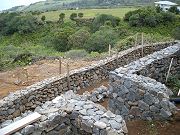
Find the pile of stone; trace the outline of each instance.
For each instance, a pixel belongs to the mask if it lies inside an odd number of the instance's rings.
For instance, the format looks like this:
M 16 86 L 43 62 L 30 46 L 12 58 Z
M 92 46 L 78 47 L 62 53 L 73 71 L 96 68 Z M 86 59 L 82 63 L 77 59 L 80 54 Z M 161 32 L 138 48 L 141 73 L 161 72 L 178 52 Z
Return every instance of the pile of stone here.
M 120 115 L 116 115 L 111 112 L 112 111 L 107 111 L 104 107 L 98 104 L 93 103 L 93 102 L 88 100 L 85 96 L 76 95 L 71 91 L 69 91 L 63 95 L 60 96 L 51 101 L 49 101 L 44 104 L 40 107 L 35 108 L 37 109 L 34 110 L 42 115 L 41 120 L 27 126 L 15 134 L 18 135 L 27 135 L 29 134 L 40 135 L 44 134 L 49 135 L 57 135 L 61 134 L 62 135 L 66 134 L 81 135 L 125 135 L 128 133 L 125 121 L 123 119 Z
M 100 103 L 104 102 L 105 99 L 109 97 L 109 89 L 106 87 L 102 85 L 103 86 L 98 87 L 100 88 L 95 88 L 91 93 L 87 92 L 83 93 L 83 96 L 86 96 L 88 99 L 89 100 L 93 101 L 95 103 Z

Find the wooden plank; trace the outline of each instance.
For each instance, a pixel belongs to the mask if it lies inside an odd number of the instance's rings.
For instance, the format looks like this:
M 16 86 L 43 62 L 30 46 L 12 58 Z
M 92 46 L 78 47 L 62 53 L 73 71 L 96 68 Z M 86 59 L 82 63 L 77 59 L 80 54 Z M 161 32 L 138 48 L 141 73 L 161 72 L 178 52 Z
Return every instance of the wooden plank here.
M 32 123 L 38 120 L 39 118 L 40 120 L 41 115 L 39 113 L 35 112 L 35 113 L 29 115 L 24 118 L 22 118 L 22 119 L 11 124 L 1 129 L 0 130 L 0 135 L 9 135 L 19 130 Z

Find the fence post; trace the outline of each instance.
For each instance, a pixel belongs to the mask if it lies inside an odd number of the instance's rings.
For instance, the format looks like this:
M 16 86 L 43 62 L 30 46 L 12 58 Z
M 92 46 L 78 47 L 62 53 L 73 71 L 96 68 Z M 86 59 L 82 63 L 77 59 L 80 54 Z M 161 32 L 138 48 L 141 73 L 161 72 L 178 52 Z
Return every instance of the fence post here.
M 144 34 L 142 32 L 142 39 L 141 37 L 142 42 L 141 40 L 142 50 L 142 58 L 144 55 L 144 47 L 143 49 L 144 45 Z
M 111 45 L 109 43 L 109 58 L 111 55 Z
M 169 67 L 168 72 L 166 77 L 166 81 L 167 83 L 168 79 L 172 65 L 173 61 L 173 59 L 172 57 Z
M 59 59 L 59 76 L 61 73 L 61 68 L 62 64 L 61 57 Z
M 137 46 L 138 34 L 139 33 L 136 33 L 135 38 L 135 48 Z
M 69 62 L 67 60 L 67 67 L 66 65 L 67 71 L 67 80 L 68 90 L 70 90 L 70 83 L 69 70 Z

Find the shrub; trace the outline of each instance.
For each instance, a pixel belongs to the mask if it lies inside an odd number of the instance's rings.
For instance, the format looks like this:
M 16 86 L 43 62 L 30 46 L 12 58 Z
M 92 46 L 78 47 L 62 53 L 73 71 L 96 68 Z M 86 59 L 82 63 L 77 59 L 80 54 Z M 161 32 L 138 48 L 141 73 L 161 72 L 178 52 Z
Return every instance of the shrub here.
M 74 49 L 82 49 L 84 46 L 85 42 L 89 39 L 90 35 L 89 31 L 84 28 L 83 28 L 79 30 L 73 34 L 69 36 L 68 41 L 69 46 L 70 46 Z
M 59 17 L 59 21 L 62 22 L 64 22 L 65 14 L 66 13 L 60 13 Z
M 173 36 L 176 40 L 180 40 L 180 27 L 177 27 L 173 32 Z
M 42 16 L 41 19 L 43 22 L 45 21 L 46 17 L 44 16 Z
M 89 39 L 85 45 L 85 47 L 86 51 L 91 52 L 93 51 L 101 53 L 102 52 L 108 51 L 108 47 L 110 43 L 113 47 L 114 45 L 114 44 L 116 41 L 118 37 L 118 35 L 113 29 L 109 28 L 105 27 L 107 28 L 103 28 L 93 34 L 92 35 Z
M 170 7 L 168 11 L 176 14 L 179 14 L 180 12 L 177 7 L 178 6 L 174 6 Z
M 70 16 L 71 21 L 72 20 L 76 20 L 74 19 L 77 18 L 77 13 L 72 13 Z
M 104 24 L 108 21 L 112 23 L 111 24 L 113 27 L 118 26 L 119 22 L 120 22 L 120 18 L 112 16 L 113 15 L 100 14 L 102 15 L 97 16 L 94 20 L 92 25 L 93 29 L 93 31 L 95 31 L 99 30 L 100 27 L 104 25 L 106 25 Z
M 89 54 L 84 50 L 71 50 L 67 52 L 66 51 L 65 56 L 72 59 L 83 58 L 87 56 Z
M 130 26 L 147 26 L 154 27 L 158 25 L 159 24 L 163 23 L 163 24 L 167 23 L 172 22 L 175 20 L 175 15 L 173 13 L 167 12 L 161 12 L 157 11 L 157 9 L 150 7 L 146 7 L 148 8 L 144 8 L 133 11 L 128 12 L 125 16 L 124 20 L 129 22 Z
M 82 13 L 78 13 L 78 17 L 81 18 L 85 15 Z

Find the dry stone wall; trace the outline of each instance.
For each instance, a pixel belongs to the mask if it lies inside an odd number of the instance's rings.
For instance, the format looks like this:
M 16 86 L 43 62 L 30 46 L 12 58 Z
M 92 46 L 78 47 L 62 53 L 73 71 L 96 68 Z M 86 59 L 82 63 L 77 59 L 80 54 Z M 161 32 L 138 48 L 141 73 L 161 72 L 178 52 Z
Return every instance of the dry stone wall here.
M 114 114 L 110 111 L 108 111 L 103 107 L 90 101 L 84 96 L 75 95 L 72 91 L 68 91 L 67 93 L 63 94 L 60 96 L 55 98 L 54 100 L 46 102 L 42 107 L 38 107 L 34 110 L 42 115 L 41 120 L 29 125 L 14 134 L 23 135 L 27 135 L 31 134 L 36 135 L 127 135 L 128 131 L 127 130 L 126 124 L 125 122 L 120 115 L 116 115 Z M 3 126 L 2 127 L 6 126 L 8 122 L 9 121 L 7 121 L 1 125 Z M 14 121 L 21 118 L 19 117 L 9 122 L 10 123 Z M 29 113 L 23 115 L 22 118 L 23 117 L 29 114 L 31 112 L 27 112 Z
M 141 46 L 137 46 L 137 47 L 132 48 L 122 52 L 117 56 L 114 56 L 108 59 L 100 61 L 96 64 L 70 72 L 70 88 L 68 88 L 67 78 L 66 74 L 61 75 L 63 76 L 54 77 L 44 80 L 28 87 L 19 91 L 17 91 L 13 93 L 11 93 L 6 97 L 1 100 L 0 101 L 0 123 L 6 120 L 11 119 L 18 116 L 22 113 L 28 110 L 34 110 L 36 107 L 41 105 L 47 101 L 50 101 L 62 93 L 63 93 L 69 90 L 69 89 L 74 91 L 75 92 L 82 88 L 92 85 L 92 84 L 104 79 L 108 78 L 108 74 L 111 70 L 112 71 L 118 67 L 125 65 L 131 62 L 140 58 L 141 58 Z M 166 47 L 171 45 L 175 43 L 173 42 L 171 43 L 166 43 L 150 45 L 145 45 L 144 48 L 144 55 L 147 55 Z
M 112 112 L 116 114 L 121 115 L 127 120 L 132 119 L 142 119 L 146 120 L 159 119 L 169 119 L 172 115 L 176 113 L 176 107 L 169 100 L 169 96 L 173 94 L 171 90 L 170 90 L 163 84 L 151 78 L 143 76 L 145 70 L 148 75 L 151 75 L 150 69 L 155 67 L 156 71 L 163 71 L 159 73 L 157 72 L 155 73 L 159 75 L 164 74 L 165 70 L 158 70 L 158 66 L 160 68 L 164 67 L 164 69 L 168 68 L 170 63 L 165 63 L 169 61 L 172 57 L 174 58 L 173 71 L 174 72 L 179 69 L 179 60 L 180 44 L 176 44 L 176 45 L 166 48 L 160 51 L 154 53 L 131 63 L 123 67 L 119 68 L 114 71 L 110 73 L 110 98 L 108 107 Z M 164 64 L 166 65 L 157 65 L 160 63 Z M 143 73 L 143 75 L 140 74 Z

